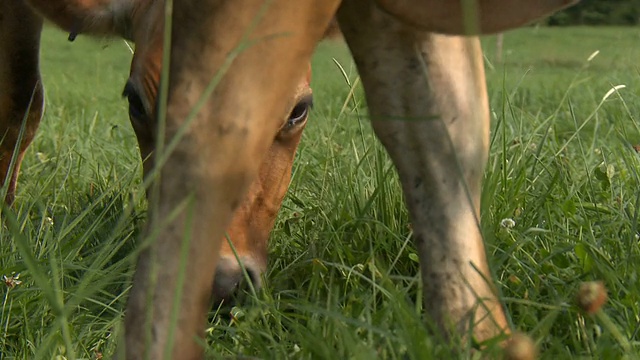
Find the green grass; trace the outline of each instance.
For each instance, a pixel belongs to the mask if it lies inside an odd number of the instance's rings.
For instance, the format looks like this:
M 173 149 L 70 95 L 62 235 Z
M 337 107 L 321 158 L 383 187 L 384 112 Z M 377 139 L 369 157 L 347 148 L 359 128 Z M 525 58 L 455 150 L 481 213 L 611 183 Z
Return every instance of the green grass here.
M 491 264 L 514 327 L 531 335 L 540 346 L 543 358 L 640 358 L 640 248 L 638 222 L 640 207 L 640 163 L 632 145 L 640 143 L 640 130 L 635 116 L 640 112 L 639 30 L 631 28 L 529 28 L 505 34 L 504 64 L 494 63 L 493 37 L 484 39 L 492 114 L 491 155 L 487 170 L 482 203 L 482 224 Z M 349 85 L 331 59 L 335 58 L 344 68 L 352 85 L 357 77 L 345 46 L 338 42 L 322 43 L 314 59 L 313 85 L 316 105 L 298 153 L 291 186 L 270 243 L 270 262 L 265 289 L 248 304 L 233 309 L 234 317 L 210 316 L 208 357 L 243 355 L 265 358 L 333 359 L 408 358 L 451 358 L 450 348 L 424 326 L 415 250 L 410 240 L 410 227 L 395 173 L 381 146 L 373 141 L 360 88 L 351 99 Z M 3 211 L 5 226 L 0 227 L 0 275 L 20 274 L 21 284 L 12 289 L 2 287 L 0 314 L 0 359 L 95 358 L 97 351 L 110 358 L 121 332 L 121 323 L 135 255 L 135 242 L 144 223 L 146 203 L 141 190 L 139 155 L 120 94 L 126 80 L 130 53 L 122 41 L 95 41 L 81 37 L 74 43 L 67 43 L 65 34 L 47 28 L 43 41 L 43 73 L 47 94 L 47 110 L 36 140 L 27 154 L 21 174 L 15 212 Z M 582 315 L 573 302 L 578 287 L 584 280 L 604 280 L 611 298 L 597 317 Z M 603 101 L 611 86 L 627 85 Z M 510 230 L 500 225 L 506 217 L 516 221 Z M 586 61 L 596 49 L 600 55 Z

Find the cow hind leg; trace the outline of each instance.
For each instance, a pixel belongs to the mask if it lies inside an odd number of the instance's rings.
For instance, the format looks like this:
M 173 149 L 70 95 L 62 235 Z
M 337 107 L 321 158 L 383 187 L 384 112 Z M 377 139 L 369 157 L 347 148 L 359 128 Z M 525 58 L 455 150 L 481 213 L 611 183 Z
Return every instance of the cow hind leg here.
M 6 190 L 5 201 L 10 204 L 14 201 L 17 177 L 24 154 L 28 146 L 34 137 L 42 115 L 44 94 L 39 69 L 39 55 L 40 35 L 42 27 L 42 19 L 31 11 L 23 1 L 7 0 L 0 0 L 0 178 L 4 183 Z
M 404 25 L 372 5 L 359 0 L 346 0 L 338 12 L 339 23 L 356 62 L 364 87 L 374 130 L 386 148 L 398 170 L 411 218 L 415 241 L 420 257 L 426 312 L 445 336 L 449 338 L 460 336 L 477 341 L 493 338 L 507 329 L 506 319 L 494 291 L 479 227 L 479 206 L 482 176 L 487 155 L 489 118 L 481 52 L 478 39 L 424 33 Z

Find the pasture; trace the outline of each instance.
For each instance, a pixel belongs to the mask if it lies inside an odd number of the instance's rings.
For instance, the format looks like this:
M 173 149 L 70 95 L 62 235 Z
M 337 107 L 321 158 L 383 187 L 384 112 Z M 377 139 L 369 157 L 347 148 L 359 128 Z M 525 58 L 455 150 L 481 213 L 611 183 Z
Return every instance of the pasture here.
M 527 333 L 537 342 L 543 358 L 640 358 L 640 160 L 633 146 L 640 144 L 640 28 L 536 28 L 532 27 L 504 34 L 504 64 L 495 62 L 495 37 L 484 38 L 488 84 L 492 113 L 491 154 L 485 178 L 482 206 L 482 227 L 493 272 L 514 328 Z M 417 273 L 417 255 L 410 240 L 411 229 L 395 173 L 381 146 L 374 142 L 357 76 L 345 46 L 338 40 L 321 44 L 313 61 L 314 108 L 300 146 L 289 191 L 270 241 L 270 263 L 265 288 L 237 307 L 212 309 L 207 334 L 209 358 L 240 355 L 269 359 L 439 359 L 452 357 L 451 347 L 432 335 L 420 315 L 422 300 Z M 131 55 L 123 41 L 94 40 L 81 36 L 71 44 L 64 33 L 48 27 L 43 36 L 42 69 L 47 95 L 45 117 L 23 164 L 14 210 L 3 209 L 0 231 L 0 275 L 20 274 L 19 282 L 2 286 L 0 316 L 0 359 L 83 359 L 111 358 L 122 332 L 121 323 L 135 258 L 146 209 L 137 144 L 128 120 L 126 100 L 121 98 Z M 610 299 L 596 315 L 584 315 L 574 302 L 581 281 L 603 280 Z M 466 357 L 472 345 L 467 343 L 459 356 Z

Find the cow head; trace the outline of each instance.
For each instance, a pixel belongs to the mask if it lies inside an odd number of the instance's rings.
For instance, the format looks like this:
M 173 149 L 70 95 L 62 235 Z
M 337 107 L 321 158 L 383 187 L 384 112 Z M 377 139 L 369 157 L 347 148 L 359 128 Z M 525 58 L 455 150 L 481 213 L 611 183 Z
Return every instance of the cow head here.
M 128 98 L 130 119 L 139 143 L 145 176 L 150 174 L 154 166 L 154 154 L 157 126 L 156 114 L 163 58 L 164 24 L 164 1 L 149 0 L 29 0 L 30 4 L 39 12 L 70 33 L 70 40 L 85 33 L 121 37 L 135 42 L 135 50 L 131 65 L 130 75 L 122 94 Z M 216 301 L 228 299 L 234 292 L 244 277 L 239 260 L 245 268 L 254 286 L 259 288 L 261 275 L 266 269 L 268 238 L 289 184 L 294 156 L 307 120 L 312 101 L 309 66 L 309 72 L 300 80 L 297 88 L 290 98 L 282 99 L 283 104 L 289 104 L 291 111 L 283 115 L 280 129 L 273 135 L 272 144 L 260 167 L 258 178 L 251 185 L 248 193 L 238 208 L 227 231 L 227 236 L 232 246 L 224 239 L 220 255 L 220 259 L 213 288 L 213 296 Z M 219 188 L 210 191 L 224 191 Z

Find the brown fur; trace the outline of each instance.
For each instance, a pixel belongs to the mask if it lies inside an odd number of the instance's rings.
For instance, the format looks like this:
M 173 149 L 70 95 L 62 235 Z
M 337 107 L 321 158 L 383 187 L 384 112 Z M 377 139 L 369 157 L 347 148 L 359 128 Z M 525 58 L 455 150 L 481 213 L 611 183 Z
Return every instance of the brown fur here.
M 30 9 L 23 2 L 2 0 L 0 4 L 0 77 L 0 128 L 0 181 L 8 181 L 7 192 L 5 198 L 8 203 L 12 203 L 14 199 L 15 186 L 24 152 L 33 139 L 42 114 L 44 97 L 43 88 L 39 71 L 39 55 L 40 33 L 42 26 L 42 19 L 32 13 Z M 14 148 L 19 148 L 18 154 L 12 157 Z
M 324 33 L 323 38 L 323 39 L 327 39 L 329 40 L 342 38 L 342 34 L 340 30 L 338 22 L 336 18 L 333 18 L 330 22 L 327 28 Z
M 548 15 L 560 9 L 576 3 L 580 0 L 479 0 L 475 1 L 425 0 L 375 0 L 381 10 L 387 12 L 403 22 L 424 30 L 456 35 L 465 34 L 486 34 L 495 33 L 521 26 Z

